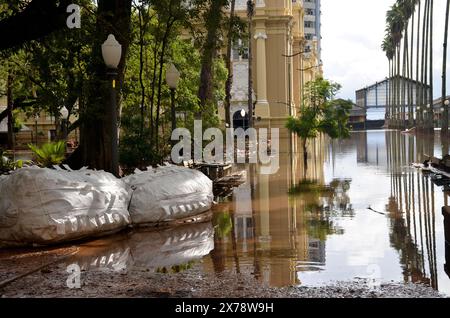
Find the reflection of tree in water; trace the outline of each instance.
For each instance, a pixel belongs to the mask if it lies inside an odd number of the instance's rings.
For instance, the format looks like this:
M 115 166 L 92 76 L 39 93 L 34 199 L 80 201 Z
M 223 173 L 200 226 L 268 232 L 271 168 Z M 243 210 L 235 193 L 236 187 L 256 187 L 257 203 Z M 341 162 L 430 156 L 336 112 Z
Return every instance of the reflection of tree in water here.
M 418 245 L 414 243 L 409 232 L 406 222 L 395 198 L 390 196 L 389 202 L 386 208 L 389 213 L 390 229 L 390 241 L 392 247 L 399 251 L 400 261 L 402 265 L 404 280 L 406 283 L 410 280 L 415 283 L 422 283 L 430 285 L 431 281 L 426 275 L 424 268 L 424 257 L 420 250 Z
M 351 180 L 345 179 L 335 179 L 328 185 L 323 185 L 314 180 L 304 180 L 290 189 L 289 193 L 306 202 L 304 213 L 307 218 L 307 230 L 310 237 L 321 241 L 325 241 L 329 235 L 340 235 L 344 234 L 344 229 L 335 224 L 337 219 L 345 217 L 353 218 L 355 214 L 347 192 L 350 188 Z

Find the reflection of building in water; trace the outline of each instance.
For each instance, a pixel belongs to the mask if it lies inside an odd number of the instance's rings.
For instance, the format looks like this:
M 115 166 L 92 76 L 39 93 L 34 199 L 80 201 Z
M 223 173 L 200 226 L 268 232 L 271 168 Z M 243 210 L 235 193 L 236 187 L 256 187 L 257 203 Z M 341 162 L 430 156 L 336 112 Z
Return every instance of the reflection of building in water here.
M 251 185 L 247 182 L 235 190 L 233 194 L 234 211 L 234 215 L 235 233 L 236 239 L 242 242 L 242 248 L 243 252 L 247 252 L 248 250 L 247 240 L 253 239 L 254 231 L 254 223 L 252 213 L 253 210 L 252 205 Z M 249 175 L 249 170 L 247 170 L 247 175 Z
M 310 262 L 324 265 L 326 261 L 326 242 L 319 239 L 309 238 L 308 253 L 308 262 Z
M 357 146 L 357 151 L 358 163 L 366 163 L 372 166 L 381 167 L 387 167 L 386 143 L 384 131 L 373 131 L 369 134 L 365 133 L 358 133 L 354 135 L 358 139 Z
M 273 286 L 288 286 L 300 283 L 298 278 L 299 272 L 321 270 L 326 260 L 326 239 L 330 235 L 343 233 L 332 220 L 337 210 L 340 215 L 351 214 L 352 208 L 346 193 L 351 183 L 347 180 L 335 180 L 325 187 L 324 161 L 327 156 L 328 144 L 325 138 L 319 138 L 309 145 L 307 170 L 303 162 L 303 156 L 298 145 L 298 140 L 285 132 L 281 132 L 280 145 L 280 170 L 272 175 L 261 174 L 261 166 L 249 165 L 240 167 L 247 169 L 247 182 L 234 190 L 233 201 L 216 207 L 217 211 L 229 211 L 233 219 L 234 228 L 227 237 L 215 238 L 215 250 L 210 258 L 205 258 L 205 267 L 220 272 L 224 270 L 246 271 L 254 273 L 255 277 Z M 305 180 L 314 180 L 313 184 L 322 190 L 296 194 L 292 191 Z

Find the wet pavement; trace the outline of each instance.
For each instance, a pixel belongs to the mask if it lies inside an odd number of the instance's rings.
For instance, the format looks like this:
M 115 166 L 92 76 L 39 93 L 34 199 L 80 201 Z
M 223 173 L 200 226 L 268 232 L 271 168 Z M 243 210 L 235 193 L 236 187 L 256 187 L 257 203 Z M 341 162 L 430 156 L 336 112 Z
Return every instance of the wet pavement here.
M 280 146 L 280 169 L 275 175 L 262 175 L 258 165 L 236 165 L 235 171 L 246 171 L 248 181 L 235 190 L 229 198 L 218 198 L 212 222 L 182 225 L 163 230 L 152 229 L 131 231 L 88 242 L 56 248 L 38 250 L 0 251 L 0 280 L 6 283 L 0 292 L 3 297 L 96 297 L 343 297 L 438 297 L 439 293 L 450 296 L 450 279 L 446 271 L 450 252 L 445 243 L 442 208 L 448 205 L 448 183 L 411 167 L 411 162 L 423 162 L 425 154 L 439 156 L 442 152 L 439 136 L 419 137 L 404 135 L 394 131 L 353 132 L 351 139 L 331 142 L 323 137 L 310 145 L 308 163 L 305 167 L 296 139 L 282 139 Z

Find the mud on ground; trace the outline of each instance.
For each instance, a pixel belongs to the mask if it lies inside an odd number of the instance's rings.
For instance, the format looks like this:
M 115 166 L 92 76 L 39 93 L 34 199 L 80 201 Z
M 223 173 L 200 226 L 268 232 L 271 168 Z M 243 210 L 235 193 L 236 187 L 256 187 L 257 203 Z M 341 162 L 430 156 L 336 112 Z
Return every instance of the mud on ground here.
M 228 272 L 217 274 L 204 273 L 201 268 L 201 262 L 195 264 L 192 268 L 182 272 L 168 274 L 151 272 L 145 269 L 134 269 L 115 272 L 108 270 L 81 271 L 80 288 L 69 289 L 66 283 L 70 274 L 66 272 L 67 266 L 64 262 L 52 263 L 56 253 L 64 256 L 71 251 L 65 250 L 56 250 L 38 261 L 30 262 L 34 257 L 31 255 L 6 262 L 0 260 L 0 271 L 3 283 L 20 272 L 30 271 L 31 267 L 48 261 L 49 265 L 44 265 L 38 270 L 8 283 L 0 289 L 0 296 L 6 298 L 33 297 L 113 297 L 178 298 L 202 298 L 206 297 L 221 298 L 339 298 L 424 298 L 445 297 L 427 286 L 413 284 L 391 283 L 382 284 L 378 287 L 369 285 L 367 281 L 359 279 L 352 282 L 334 282 L 327 286 L 310 288 L 298 287 L 272 288 L 261 283 L 250 273 L 243 273 L 239 274 Z

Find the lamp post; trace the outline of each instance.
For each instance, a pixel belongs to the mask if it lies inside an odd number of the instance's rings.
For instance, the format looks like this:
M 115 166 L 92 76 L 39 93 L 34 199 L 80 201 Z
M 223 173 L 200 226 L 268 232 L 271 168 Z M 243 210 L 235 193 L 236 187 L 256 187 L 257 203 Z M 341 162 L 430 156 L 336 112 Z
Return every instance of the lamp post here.
M 244 129 L 246 128 L 245 124 L 245 120 L 246 112 L 243 108 L 240 113 L 240 114 L 242 118 L 242 128 Z
M 108 110 L 107 124 L 110 132 L 111 152 L 110 157 L 111 161 L 110 172 L 119 177 L 118 140 L 118 136 L 117 111 L 116 88 L 117 69 L 121 59 L 122 51 L 122 46 L 117 41 L 113 35 L 109 33 L 107 40 L 102 45 L 102 55 L 107 68 L 108 81 L 111 81 L 110 90 L 110 106 Z
M 62 138 L 64 140 L 66 140 L 68 135 L 68 126 L 69 112 L 65 106 L 61 109 L 60 113 L 61 117 L 61 122 L 62 130 L 61 128 Z
M 176 90 L 178 86 L 179 78 L 180 80 L 180 73 L 177 69 L 173 63 L 172 62 L 166 72 L 166 82 L 170 89 L 171 95 L 171 113 L 172 129 L 172 133 L 176 128 L 176 119 L 175 98 Z M 172 143 L 174 142 L 173 140 Z

